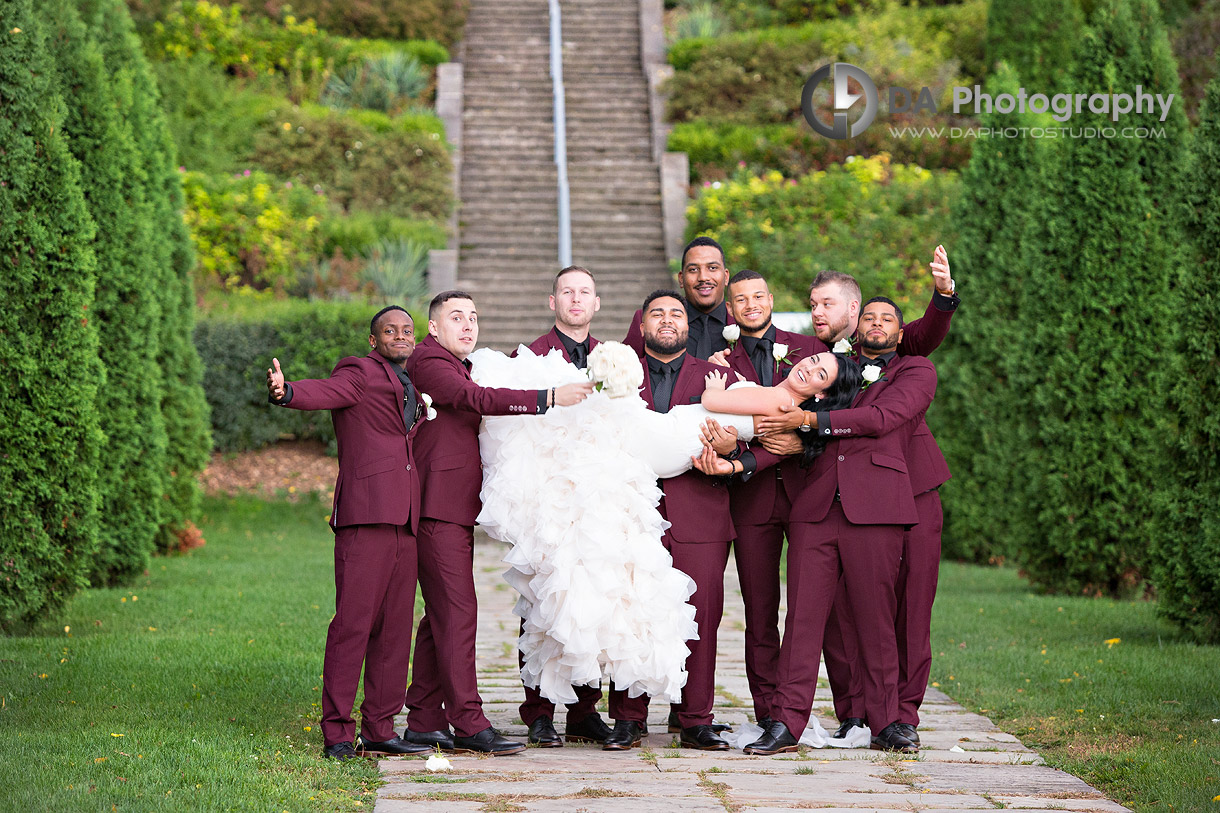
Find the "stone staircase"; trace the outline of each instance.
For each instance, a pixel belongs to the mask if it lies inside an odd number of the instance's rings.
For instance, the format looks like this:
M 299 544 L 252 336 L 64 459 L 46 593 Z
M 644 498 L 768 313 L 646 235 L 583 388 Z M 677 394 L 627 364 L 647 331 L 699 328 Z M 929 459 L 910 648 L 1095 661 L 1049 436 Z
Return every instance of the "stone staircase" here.
M 464 40 L 463 158 L 460 174 L 458 285 L 474 294 L 480 310 L 480 344 L 506 350 L 545 332 L 554 322 L 547 301 L 558 260 L 557 172 L 554 163 L 552 85 L 549 73 L 549 19 L 546 0 L 472 0 Z M 573 262 L 590 268 L 596 276 L 603 306 L 592 327 L 599 338 L 622 339 L 635 309 L 650 290 L 669 283 L 664 250 L 659 167 L 653 157 L 647 82 L 640 63 L 639 0 L 562 0 Z

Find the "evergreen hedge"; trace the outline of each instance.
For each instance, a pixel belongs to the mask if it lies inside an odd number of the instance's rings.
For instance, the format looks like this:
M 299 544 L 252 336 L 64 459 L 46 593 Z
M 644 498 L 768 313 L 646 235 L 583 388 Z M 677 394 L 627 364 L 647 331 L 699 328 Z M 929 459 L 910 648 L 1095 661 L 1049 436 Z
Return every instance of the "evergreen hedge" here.
M 97 463 L 102 438 L 94 405 L 103 374 L 98 358 L 98 332 L 93 310 L 96 260 L 91 243 L 96 232 L 82 193 L 79 167 L 72 157 L 62 125 L 66 115 L 40 21 L 29 0 L 0 0 L 0 145 L 0 341 L 0 495 L 0 629 L 7 630 L 59 608 L 85 581 L 97 543 Z

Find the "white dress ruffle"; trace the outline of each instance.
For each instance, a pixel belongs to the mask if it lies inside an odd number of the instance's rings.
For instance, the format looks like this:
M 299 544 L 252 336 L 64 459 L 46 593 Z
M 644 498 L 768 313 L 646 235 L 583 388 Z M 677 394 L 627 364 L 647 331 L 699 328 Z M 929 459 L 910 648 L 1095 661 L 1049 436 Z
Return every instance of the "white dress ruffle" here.
M 709 413 L 698 405 L 676 407 L 667 415 L 651 412 L 639 397 L 612 398 L 595 392 L 578 406 L 551 409 L 543 415 L 484 417 L 479 439 L 484 472 L 479 523 L 491 537 L 513 545 L 503 561 L 510 566 L 504 579 L 521 594 L 514 611 L 526 622 L 518 645 L 524 657 L 522 680 L 556 704 L 576 701 L 573 685 L 596 685 L 605 678 L 634 697 L 644 693 L 677 703 L 686 680 L 687 640 L 697 638 L 693 607 L 686 602 L 696 587 L 689 577 L 675 569 L 660 540 L 668 524 L 656 510 L 662 493 L 656 479 L 690 469 L 690 456 L 699 452 L 699 426 Z M 535 389 L 589 380 L 556 351 L 539 358 L 522 345 L 515 359 L 485 348 L 470 355 L 473 379 L 481 386 Z M 750 432 L 751 419 L 717 415 L 722 419 Z

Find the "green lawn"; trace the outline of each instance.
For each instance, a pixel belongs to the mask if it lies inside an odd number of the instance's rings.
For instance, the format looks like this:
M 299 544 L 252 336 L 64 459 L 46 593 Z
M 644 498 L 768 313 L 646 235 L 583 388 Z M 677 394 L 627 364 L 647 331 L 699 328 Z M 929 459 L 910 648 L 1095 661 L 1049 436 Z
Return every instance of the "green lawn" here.
M 64 616 L 32 636 L 0 640 L 0 808 L 11 810 L 150 810 L 154 809 L 347 810 L 370 809 L 379 780 L 375 763 L 363 760 L 348 765 L 320 759 L 319 707 L 324 636 L 333 610 L 332 540 L 324 520 L 328 508 L 317 502 L 265 503 L 245 499 L 207 502 L 204 529 L 208 544 L 188 555 L 154 559 L 147 576 L 122 589 L 88 590 L 75 599 Z
M 1220 657 L 1220 648 L 1189 644 L 1173 627 L 1157 618 L 1153 603 L 1036 595 L 1015 571 L 945 563 L 933 620 L 933 681 L 965 707 L 984 714 L 1044 756 L 1048 763 L 1085 779 L 1112 798 L 1138 811 L 1220 811 L 1220 725 Z

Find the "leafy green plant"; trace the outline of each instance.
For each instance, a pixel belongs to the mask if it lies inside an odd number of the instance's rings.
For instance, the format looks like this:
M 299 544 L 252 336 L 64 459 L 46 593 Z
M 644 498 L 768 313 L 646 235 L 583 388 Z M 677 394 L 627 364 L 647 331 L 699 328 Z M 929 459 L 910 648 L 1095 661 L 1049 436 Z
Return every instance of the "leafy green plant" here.
M 675 39 L 681 39 L 700 37 L 716 37 L 726 32 L 727 28 L 726 21 L 713 4 L 705 1 L 693 3 L 682 12 L 678 18 L 675 27 Z
M 374 287 L 381 298 L 388 303 L 398 303 L 422 299 L 428 292 L 426 275 L 429 248 L 425 245 L 403 238 L 383 239 L 377 246 L 368 251 L 365 269 L 365 277 Z
M 430 76 L 418 59 L 396 51 L 376 57 L 366 57 L 361 64 L 351 66 L 329 77 L 321 97 L 323 104 L 340 110 L 352 107 L 364 108 L 395 114 L 420 99 L 428 87 Z

